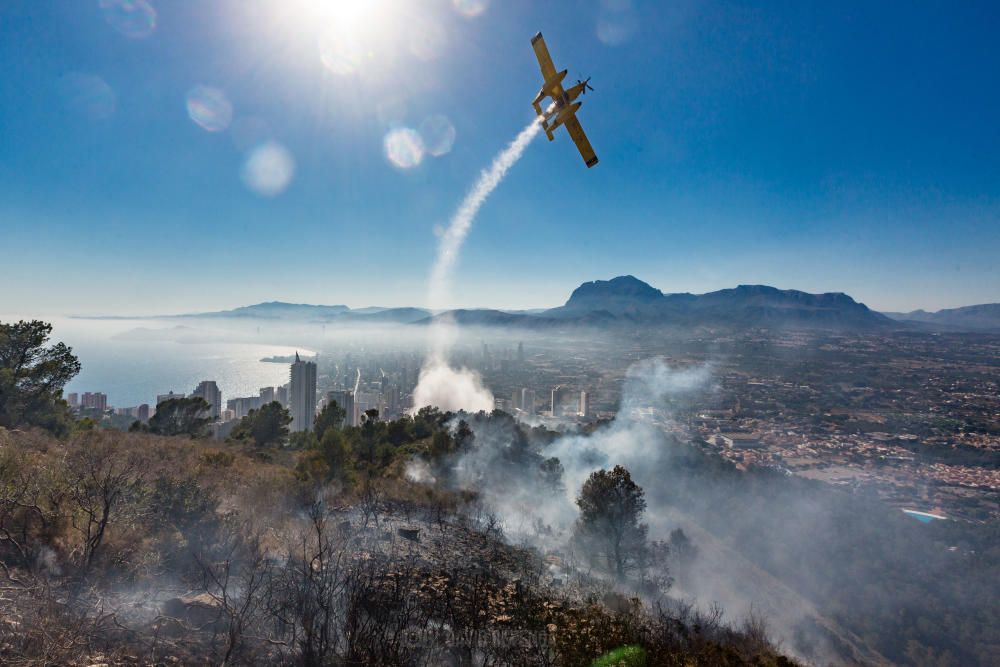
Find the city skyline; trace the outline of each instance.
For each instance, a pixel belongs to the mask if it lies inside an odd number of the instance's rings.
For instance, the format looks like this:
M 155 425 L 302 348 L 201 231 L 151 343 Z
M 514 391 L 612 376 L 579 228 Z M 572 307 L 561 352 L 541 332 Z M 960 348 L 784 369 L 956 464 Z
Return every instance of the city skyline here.
M 334 400 L 344 412 L 344 427 L 360 426 L 367 419 L 366 412 L 376 410 L 378 421 L 389 421 L 413 414 L 418 406 L 413 404 L 418 374 L 410 371 L 411 358 L 400 365 L 399 359 L 387 360 L 379 353 L 368 359 L 368 367 L 374 360 L 379 372 L 363 381 L 360 365 L 355 369 L 335 363 L 319 375 L 318 356 L 305 361 L 296 352 L 295 359 L 289 366 L 288 384 L 260 387 L 255 395 L 226 398 L 217 381 L 210 379 L 200 380 L 190 393 L 170 391 L 156 395 L 155 401 L 126 406 L 112 404 L 104 391 L 66 392 L 65 399 L 75 413 L 95 420 L 105 428 L 130 428 L 135 421 L 146 425 L 162 403 L 176 399 L 201 398 L 209 405 L 204 415 L 210 422 L 208 426 L 212 438 L 219 441 L 227 439 L 240 421 L 274 400 L 285 409 L 291 419 L 289 432 L 312 431 L 317 416 Z M 507 344 L 498 354 L 483 342 L 479 358 L 467 357 L 464 362 L 485 376 L 498 373 L 501 386 L 514 385 L 510 399 L 494 394 L 494 408 L 507 412 L 515 417 L 552 425 L 564 424 L 568 421 L 593 422 L 596 417 L 608 418 L 615 413 L 606 409 L 596 415 L 591 412 L 589 382 L 551 386 L 548 408 L 538 411 L 535 390 L 522 385 L 527 377 L 528 365 L 523 341 L 518 341 L 515 347 Z
M 0 53 L 10 74 L 0 85 L 0 115 L 7 139 L 0 161 L 0 232 L 17 248 L 0 312 L 131 314 L 212 310 L 271 300 L 389 306 L 424 305 L 437 228 L 445 223 L 478 173 L 533 115 L 529 102 L 540 84 L 529 40 L 539 29 L 572 78 L 595 77 L 580 112 L 602 164 L 585 171 L 567 137 L 532 145 L 476 221 L 460 264 L 453 306 L 521 308 L 557 306 L 570 288 L 585 281 L 632 273 L 668 292 L 701 292 L 755 283 L 814 292 L 845 292 L 878 310 L 938 309 L 1000 300 L 1000 279 L 992 264 L 1000 245 L 998 214 L 1000 135 L 992 118 L 999 93 L 984 77 L 999 63 L 991 44 L 996 8 L 986 2 L 953 7 L 936 2 L 901 10 L 887 6 L 790 7 L 766 4 L 753 11 L 715 3 L 581 2 L 578 12 L 530 3 L 383 2 L 360 26 L 368 53 L 330 53 L 315 31 L 326 19 L 304 0 L 282 13 L 270 2 L 156 3 L 153 23 L 132 25 L 94 3 L 35 3 L 16 0 L 2 10 Z

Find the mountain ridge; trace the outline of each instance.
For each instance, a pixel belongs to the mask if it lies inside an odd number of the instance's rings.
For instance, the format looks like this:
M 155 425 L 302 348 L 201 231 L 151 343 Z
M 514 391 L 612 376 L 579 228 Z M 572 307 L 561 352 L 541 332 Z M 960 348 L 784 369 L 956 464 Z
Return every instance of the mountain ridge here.
M 612 328 L 617 326 L 754 327 L 841 330 L 883 330 L 1000 331 L 1000 304 L 983 304 L 928 313 L 920 310 L 909 313 L 878 313 L 843 292 L 812 293 L 763 285 L 745 284 L 701 294 L 685 292 L 666 293 L 630 274 L 609 279 L 584 282 L 574 289 L 564 304 L 553 308 L 524 310 L 480 308 L 463 308 L 440 312 L 418 307 L 377 307 L 351 308 L 345 305 L 324 305 L 271 301 L 220 311 L 134 319 L 243 318 L 301 321 L 328 324 L 426 324 L 446 318 L 458 325 L 537 328 L 577 326 Z
M 743 285 L 698 295 L 689 293 L 665 293 L 628 274 L 608 280 L 585 283 L 575 290 L 564 305 L 545 312 L 547 316 L 559 318 L 572 318 L 587 314 L 606 312 L 617 318 L 643 322 L 686 325 L 785 326 L 808 328 L 863 329 L 887 328 L 895 326 L 892 320 L 841 292 L 813 294 L 796 290 L 783 290 L 765 285 Z
M 896 312 L 886 312 L 885 315 L 900 322 L 914 322 L 946 329 L 958 329 L 970 331 L 995 332 L 1000 332 L 1000 303 L 987 303 L 967 306 L 929 311 L 920 309 L 906 313 Z

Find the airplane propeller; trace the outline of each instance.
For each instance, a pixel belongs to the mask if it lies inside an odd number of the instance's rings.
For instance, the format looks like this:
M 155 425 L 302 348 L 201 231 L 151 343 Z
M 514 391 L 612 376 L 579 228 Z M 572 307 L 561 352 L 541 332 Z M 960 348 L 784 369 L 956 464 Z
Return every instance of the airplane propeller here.
M 587 90 L 594 91 L 593 87 L 589 85 L 589 80 L 590 82 L 591 77 L 587 77 L 586 79 L 582 81 L 578 79 L 577 81 L 577 85 L 581 85 L 584 87 L 580 93 L 585 94 Z

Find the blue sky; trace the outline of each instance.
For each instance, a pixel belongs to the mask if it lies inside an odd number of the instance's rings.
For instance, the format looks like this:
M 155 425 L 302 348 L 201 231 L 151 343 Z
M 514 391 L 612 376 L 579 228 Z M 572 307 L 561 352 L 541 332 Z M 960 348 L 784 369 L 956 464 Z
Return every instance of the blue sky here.
M 751 282 L 814 291 L 844 291 L 878 309 L 939 308 L 1000 300 L 1000 126 L 996 3 L 777 3 L 598 1 L 381 0 L 375 11 L 356 13 L 351 0 L 149 0 L 124 11 L 120 0 L 5 0 L 0 15 L 0 239 L 5 263 L 0 312 L 142 314 L 226 308 L 266 300 L 364 305 L 423 305 L 436 236 L 482 168 L 532 117 L 530 102 L 541 82 L 529 38 L 542 29 L 557 66 L 594 79 L 579 116 L 602 162 L 587 171 L 565 132 L 552 143 L 537 139 L 482 210 L 457 268 L 454 306 L 524 307 L 558 305 L 579 282 L 631 273 L 668 292 L 702 292 Z M 392 165 L 385 152 L 385 135 L 443 114 L 456 130 L 450 150 L 407 169 Z M 263 145 L 291 158 L 295 172 L 283 190 L 261 194 L 246 184 L 247 160 Z M 200 125 L 193 121 L 185 101 L 199 85 L 221 91 L 232 110 L 210 102 Z M 344 52 L 351 39 L 323 40 L 338 19 L 364 49 Z M 320 45 L 334 49 L 324 65 Z

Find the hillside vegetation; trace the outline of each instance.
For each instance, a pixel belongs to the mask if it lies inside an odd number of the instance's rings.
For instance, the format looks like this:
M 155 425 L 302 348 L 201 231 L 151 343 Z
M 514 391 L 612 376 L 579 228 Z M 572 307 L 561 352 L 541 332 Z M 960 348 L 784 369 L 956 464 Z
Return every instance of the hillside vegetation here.
M 540 554 L 506 544 L 500 522 L 470 494 L 447 493 L 400 478 L 401 463 L 413 452 L 433 457 L 435 448 L 457 447 L 440 413 L 425 411 L 419 418 L 379 425 L 374 448 L 366 447 L 362 428 L 343 439 L 362 444 L 333 456 L 320 445 L 295 451 L 117 431 L 78 432 L 62 440 L 41 431 L 0 430 L 0 561 L 5 581 L 0 607 L 0 660 L 5 664 L 481 664 L 581 665 L 622 647 L 638 646 L 647 665 L 786 665 L 790 662 L 774 652 L 759 621 L 734 630 L 682 606 L 644 602 L 618 593 L 606 579 L 577 573 L 571 581 L 555 585 Z M 388 434 L 405 433 L 394 445 Z

